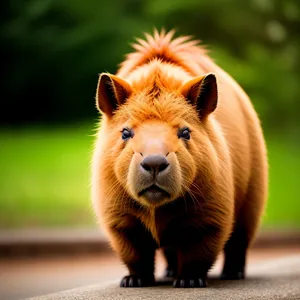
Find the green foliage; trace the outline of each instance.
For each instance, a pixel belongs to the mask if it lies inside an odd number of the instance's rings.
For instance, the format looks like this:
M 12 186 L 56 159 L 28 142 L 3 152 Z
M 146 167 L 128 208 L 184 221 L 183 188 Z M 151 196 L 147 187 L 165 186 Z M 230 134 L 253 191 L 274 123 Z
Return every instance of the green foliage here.
M 4 142 L 1 146 L 0 167 L 0 227 L 66 225 L 73 225 L 77 226 L 89 224 L 95 224 L 89 195 L 90 159 L 92 151 L 93 132 L 91 126 L 84 126 L 77 124 L 70 128 L 51 128 L 1 131 L 0 139 Z
M 300 166 L 300 159 L 299 157 L 300 145 L 294 146 L 294 143 L 292 143 L 286 139 L 278 140 L 277 136 L 270 136 L 267 140 L 269 155 L 269 165 L 270 163 L 269 171 L 270 175 L 269 182 L 269 200 L 268 200 L 266 213 L 264 217 L 264 225 L 268 227 L 279 226 L 291 228 L 294 227 L 300 228 L 300 203 L 298 200 L 298 182 Z

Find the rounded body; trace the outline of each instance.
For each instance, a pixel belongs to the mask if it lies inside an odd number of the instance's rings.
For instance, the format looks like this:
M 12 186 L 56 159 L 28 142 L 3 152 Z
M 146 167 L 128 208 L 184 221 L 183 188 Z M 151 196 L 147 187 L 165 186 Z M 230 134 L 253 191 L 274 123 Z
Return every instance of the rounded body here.
M 247 250 L 257 230 L 267 196 L 268 172 L 266 148 L 259 120 L 250 100 L 242 89 L 228 74 L 218 67 L 196 43 L 175 40 L 171 41 L 171 34 L 155 33 L 154 37 L 148 37 L 148 43 L 143 42 L 136 52 L 129 55 L 116 75 L 121 80 L 113 78 L 114 90 L 113 98 L 119 102 L 115 109 L 100 102 L 100 109 L 104 112 L 98 132 L 93 159 L 92 194 L 94 207 L 102 228 L 106 231 L 112 246 L 127 266 L 130 274 L 121 281 L 121 286 L 145 286 L 154 284 L 154 257 L 156 249 L 163 248 L 168 264 L 166 276 L 174 277 L 174 287 L 202 287 L 206 285 L 205 278 L 220 251 L 225 250 L 225 260 L 222 279 L 243 279 Z M 218 96 L 217 106 L 214 100 L 216 96 L 212 79 L 200 82 L 199 94 L 196 90 L 198 76 L 213 72 L 217 80 Z M 151 173 L 164 191 L 146 188 L 147 193 L 142 189 Z M 98 90 L 100 97 L 110 95 L 99 83 Z M 186 103 L 185 99 L 194 100 L 198 103 Z M 195 106 L 200 107 L 197 115 Z M 203 92 L 210 89 L 209 95 Z M 125 92 L 124 102 L 120 103 Z

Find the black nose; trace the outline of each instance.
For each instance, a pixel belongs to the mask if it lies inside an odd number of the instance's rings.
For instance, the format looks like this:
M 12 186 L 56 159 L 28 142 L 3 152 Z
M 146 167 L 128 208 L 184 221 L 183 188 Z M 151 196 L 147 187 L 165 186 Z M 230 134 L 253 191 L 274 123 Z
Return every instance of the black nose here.
M 155 176 L 160 172 L 161 172 L 167 168 L 169 164 L 167 159 L 165 156 L 161 155 L 147 155 L 149 156 L 145 157 L 141 163 L 142 168 L 153 175 L 154 176 Z

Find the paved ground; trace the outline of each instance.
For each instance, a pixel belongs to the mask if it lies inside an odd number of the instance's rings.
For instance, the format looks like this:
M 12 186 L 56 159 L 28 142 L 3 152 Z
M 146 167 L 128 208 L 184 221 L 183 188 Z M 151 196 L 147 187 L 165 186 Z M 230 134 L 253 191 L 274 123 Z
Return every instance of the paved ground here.
M 92 284 L 101 284 L 90 288 L 84 288 L 75 292 L 76 297 L 63 296 L 71 294 L 62 294 L 61 298 L 56 299 L 127 299 L 124 297 L 129 297 L 128 292 L 118 288 L 118 281 L 127 272 L 115 255 L 110 252 L 106 252 L 99 255 L 88 256 L 86 255 L 72 255 L 59 258 L 55 257 L 50 258 L 12 259 L 9 260 L 5 259 L 0 259 L 0 299 L 10 300 L 47 294 Z M 244 283 L 224 283 L 214 280 L 209 282 L 211 287 L 204 292 L 201 289 L 201 295 L 212 295 L 202 293 L 225 293 L 234 290 L 234 294 L 251 290 L 256 290 L 258 286 L 260 291 L 275 291 L 280 290 L 284 287 L 292 292 L 299 292 L 293 288 L 296 279 L 300 288 L 300 244 L 299 247 L 273 249 L 255 249 L 251 250 L 249 258 L 249 270 L 251 278 Z M 147 295 L 157 295 L 152 299 L 166 299 L 168 293 L 174 293 L 170 289 L 161 287 L 147 290 Z M 164 267 L 164 262 L 161 256 L 158 254 L 157 265 L 157 275 L 162 274 Z M 283 271 L 284 275 L 282 278 L 271 268 L 265 271 L 266 265 L 279 266 L 279 270 Z M 222 262 L 219 259 L 211 274 L 219 274 Z M 130 299 L 143 299 L 145 298 L 138 298 L 143 294 L 130 291 Z M 118 280 L 104 289 L 101 285 L 110 280 Z M 281 264 L 277 264 L 277 259 L 283 260 L 291 265 L 287 267 Z M 193 297 L 194 293 L 188 290 L 187 295 Z M 273 298 L 276 299 L 300 299 L 300 291 L 299 298 Z M 38 299 L 55 299 L 53 295 L 48 297 Z M 186 299 L 180 296 L 182 292 L 177 292 L 179 299 Z M 272 278 L 269 280 L 268 272 Z M 196 293 L 199 300 L 199 292 Z M 260 279 L 255 278 L 262 275 Z M 214 297 L 208 299 L 219 299 Z M 221 299 L 232 299 L 225 297 Z M 156 293 L 162 294 L 160 296 L 155 294 Z M 264 271 L 259 271 L 262 267 Z M 173 294 L 172 299 L 176 299 Z M 106 297 L 111 294 L 110 298 Z
M 270 300 L 281 299 L 300 299 L 300 255 L 295 256 L 290 256 L 282 258 L 272 259 L 268 262 L 260 262 L 254 263 L 249 266 L 249 279 L 244 281 L 222 281 L 215 279 L 208 280 L 209 287 L 205 289 L 173 289 L 172 287 L 163 285 L 157 287 L 138 289 L 124 289 L 118 287 L 118 281 L 112 283 L 101 285 L 96 285 L 88 287 L 80 288 L 46 296 L 37 297 L 33 300 L 66 300 L 70 299 L 83 300 L 94 300 L 105 299 L 109 300 L 128 299 L 140 300 L 157 299 L 169 300 L 184 299 L 213 299 L 217 300 L 224 299 L 232 300 L 257 299 L 266 299 Z

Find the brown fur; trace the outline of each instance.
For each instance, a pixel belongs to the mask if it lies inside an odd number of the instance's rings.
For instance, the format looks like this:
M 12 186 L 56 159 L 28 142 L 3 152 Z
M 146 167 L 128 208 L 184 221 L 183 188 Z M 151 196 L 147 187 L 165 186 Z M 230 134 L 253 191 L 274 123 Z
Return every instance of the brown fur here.
M 181 37 L 172 40 L 174 31 L 168 33 L 155 31 L 154 36 L 146 35 L 147 41 L 139 40 L 134 46 L 136 52 L 129 54 L 116 75 L 103 74 L 100 79 L 97 92 L 97 105 L 103 113 L 93 158 L 92 195 L 94 207 L 101 223 L 101 228 L 106 230 L 111 244 L 128 268 L 130 275 L 122 281 L 122 286 L 141 286 L 153 283 L 154 261 L 155 250 L 162 247 L 165 251 L 169 273 L 177 278 L 174 286 L 204 286 L 207 272 L 220 252 L 225 249 L 225 261 L 222 278 L 243 278 L 246 253 L 258 227 L 267 196 L 267 158 L 265 144 L 259 120 L 248 97 L 238 84 L 212 61 L 197 41 L 189 41 L 189 37 Z M 165 180 L 171 196 L 160 203 L 151 203 L 136 193 L 143 184 L 136 174 L 144 155 L 158 154 L 167 156 L 172 168 Z M 176 137 L 177 129 L 186 125 L 191 131 L 191 138 L 186 142 Z M 134 137 L 128 141 L 123 142 L 120 131 L 125 127 L 134 128 Z M 214 86 L 213 75 L 205 77 L 206 73 L 214 73 L 217 79 L 218 93 Z M 207 83 L 206 78 L 213 78 Z

